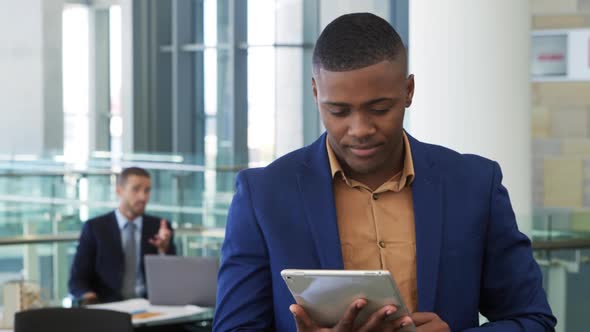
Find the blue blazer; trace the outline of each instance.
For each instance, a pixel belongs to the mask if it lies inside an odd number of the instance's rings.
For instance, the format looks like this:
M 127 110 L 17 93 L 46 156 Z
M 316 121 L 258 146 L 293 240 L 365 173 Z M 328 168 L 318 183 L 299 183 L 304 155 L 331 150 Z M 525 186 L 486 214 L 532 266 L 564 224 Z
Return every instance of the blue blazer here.
M 123 299 L 121 292 L 124 270 L 124 256 L 120 231 L 114 211 L 89 220 L 84 225 L 80 237 L 77 250 L 71 268 L 70 280 L 68 285 L 70 292 L 73 296 L 78 297 L 89 291 L 96 292 L 99 302 L 106 302 L 119 301 Z M 161 219 L 153 216 L 144 215 L 142 224 L 141 247 L 141 260 L 140 267 L 145 273 L 143 256 L 147 254 L 158 254 L 157 249 L 147 241 L 158 233 Z M 172 237 L 167 254 L 175 254 L 176 250 L 174 244 Z M 171 229 L 169 222 L 168 228 Z
M 492 322 L 486 325 L 486 331 L 553 331 L 556 321 L 551 312 L 543 289 L 541 272 L 533 257 L 529 239 L 518 230 L 507 191 L 501 184 L 502 176 L 498 163 L 473 155 L 463 155 L 443 147 L 422 143 L 409 136 L 416 176 L 412 186 L 415 218 L 417 266 L 418 312 L 436 312 L 454 331 L 471 331 L 479 326 L 478 310 Z M 229 211 L 218 279 L 217 305 L 213 331 L 296 331 L 294 320 L 288 308 L 295 302 L 279 273 L 286 268 L 313 269 L 343 269 L 331 176 L 324 134 L 313 144 L 284 156 L 266 167 L 242 171 L 237 177 L 237 189 Z

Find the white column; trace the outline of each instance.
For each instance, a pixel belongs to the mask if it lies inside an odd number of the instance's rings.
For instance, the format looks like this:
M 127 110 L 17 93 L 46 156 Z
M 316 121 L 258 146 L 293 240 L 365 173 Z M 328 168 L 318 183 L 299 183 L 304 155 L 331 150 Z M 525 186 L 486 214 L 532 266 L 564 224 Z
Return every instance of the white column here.
M 20 1 L 0 1 L 0 8 L 0 74 L 0 109 L 4 112 L 0 124 L 0 154 L 27 154 L 60 153 L 63 148 L 63 120 L 61 62 L 61 14 L 63 5 L 62 1 L 24 0 Z
M 304 53 L 300 48 L 279 48 L 275 51 L 275 92 L 276 96 L 275 103 L 275 157 L 279 157 L 303 146 L 303 92 L 300 87 L 305 86 L 302 81 L 304 77 L 303 69 Z M 276 18 L 275 28 L 276 30 L 276 43 L 303 43 L 303 38 L 303 1 L 283 2 L 275 8 Z M 311 83 L 307 81 L 309 88 Z
M 134 72 L 133 71 L 133 0 L 121 0 L 121 6 L 122 52 L 122 66 L 121 104 L 122 130 L 122 153 L 132 153 L 134 149 L 133 145 L 134 129 L 133 125 L 134 121 L 133 114 L 134 110 L 133 89 Z
M 504 175 L 504 184 L 508 189 L 521 231 L 530 235 L 532 220 L 531 158 L 529 57 L 530 29 L 529 1 L 497 0 L 461 0 L 445 1 L 411 0 L 409 6 L 409 52 L 410 72 L 415 73 L 416 85 L 414 103 L 407 113 L 408 119 L 406 127 L 417 139 L 446 146 L 464 153 L 474 153 L 498 161 L 502 167 Z

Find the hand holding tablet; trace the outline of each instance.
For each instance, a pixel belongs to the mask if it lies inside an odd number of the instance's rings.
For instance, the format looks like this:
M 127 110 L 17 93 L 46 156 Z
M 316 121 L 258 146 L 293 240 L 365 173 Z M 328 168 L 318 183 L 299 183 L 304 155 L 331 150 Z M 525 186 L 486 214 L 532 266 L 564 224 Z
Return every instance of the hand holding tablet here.
M 281 274 L 297 303 L 289 309 L 294 313 L 299 331 L 309 331 L 322 327 L 333 327 L 337 329 L 347 330 L 367 328 L 371 330 L 382 327 L 387 331 L 415 331 L 415 327 L 409 318 L 410 314 L 403 302 L 398 289 L 388 271 L 315 270 L 283 270 Z

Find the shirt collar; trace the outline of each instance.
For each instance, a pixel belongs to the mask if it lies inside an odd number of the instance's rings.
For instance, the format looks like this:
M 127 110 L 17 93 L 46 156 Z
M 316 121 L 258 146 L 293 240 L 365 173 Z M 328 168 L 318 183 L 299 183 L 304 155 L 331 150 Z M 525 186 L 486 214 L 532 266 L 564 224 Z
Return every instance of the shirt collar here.
M 128 222 L 128 219 L 122 214 L 118 208 L 116 210 L 115 208 L 115 213 L 118 225 L 120 230 L 123 231 Z M 132 222 L 136 225 L 136 229 L 137 231 L 141 231 L 142 226 L 143 216 L 137 216 Z
M 400 177 L 399 172 L 386 182 L 393 181 L 400 181 L 398 186 L 400 190 L 406 186 L 410 185 L 415 177 L 415 173 L 409 140 L 404 130 L 402 136 L 404 147 L 404 165 Z M 326 146 L 328 154 L 332 177 L 334 179 L 340 173 L 346 183 L 351 187 L 351 183 L 345 174 L 337 158 L 326 137 Z

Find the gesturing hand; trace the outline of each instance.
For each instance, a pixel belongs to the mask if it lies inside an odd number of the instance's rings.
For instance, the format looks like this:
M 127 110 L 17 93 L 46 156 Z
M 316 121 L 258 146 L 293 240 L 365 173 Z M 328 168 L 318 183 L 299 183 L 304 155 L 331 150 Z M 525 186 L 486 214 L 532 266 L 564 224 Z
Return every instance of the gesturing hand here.
M 160 227 L 157 234 L 152 238 L 148 240 L 150 244 L 154 246 L 158 249 L 159 253 L 164 254 L 168 251 L 169 246 L 171 237 L 171 231 L 168 227 L 166 220 L 162 219 L 160 223 Z

